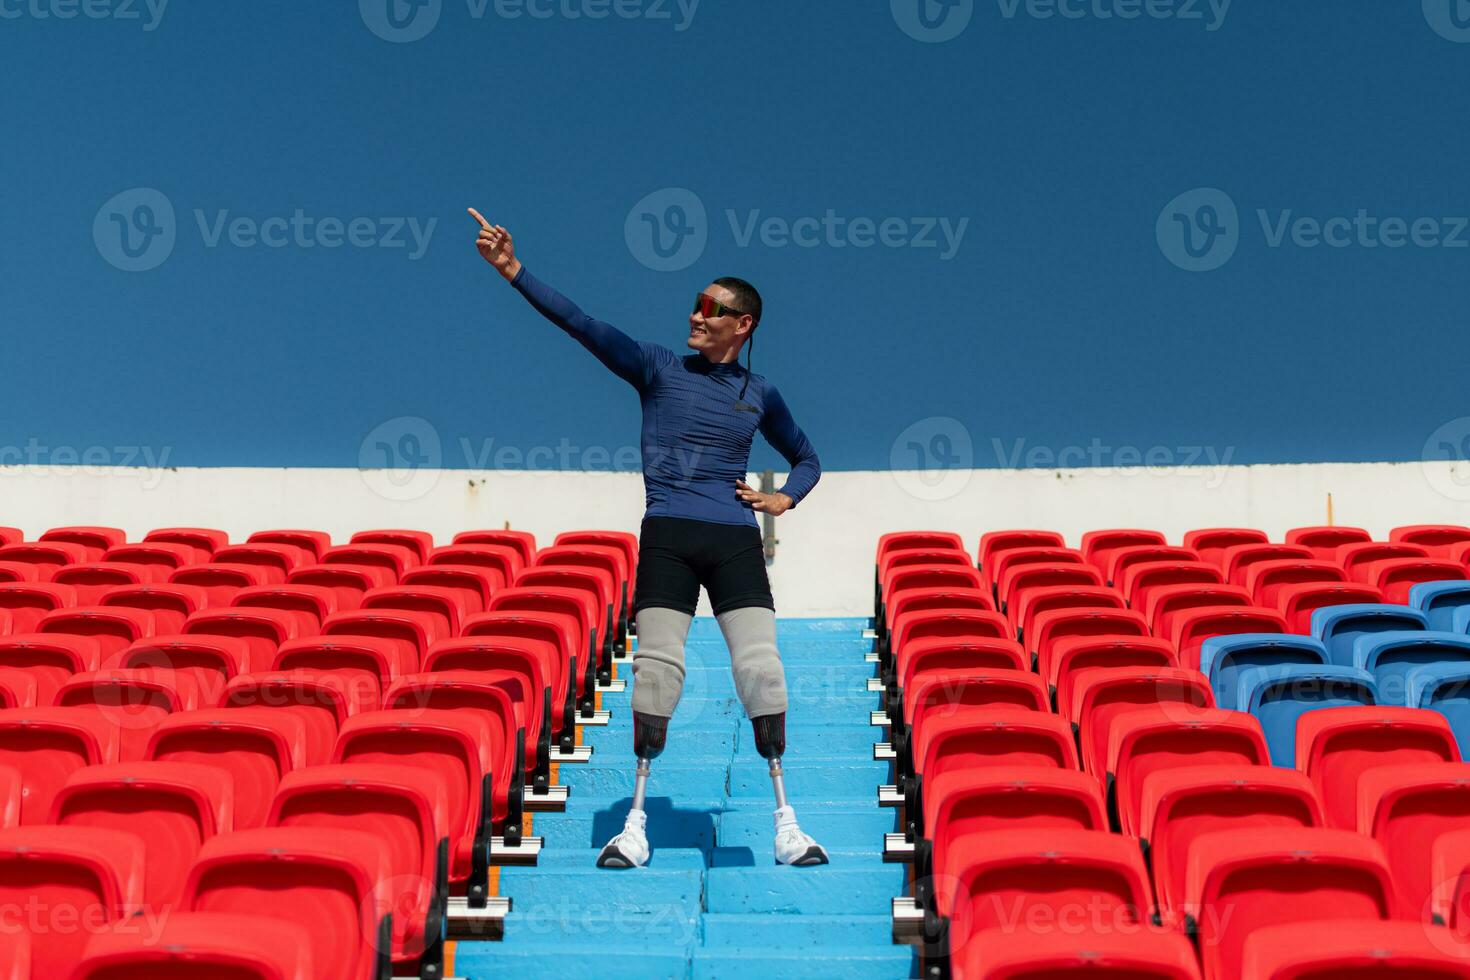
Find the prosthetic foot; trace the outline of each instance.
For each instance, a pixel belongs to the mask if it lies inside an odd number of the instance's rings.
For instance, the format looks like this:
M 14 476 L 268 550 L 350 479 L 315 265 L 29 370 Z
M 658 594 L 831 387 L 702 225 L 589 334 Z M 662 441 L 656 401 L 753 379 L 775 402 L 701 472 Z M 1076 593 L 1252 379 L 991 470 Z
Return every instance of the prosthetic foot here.
M 633 801 L 623 830 L 603 847 L 596 862 L 598 867 L 620 869 L 646 866 L 651 850 L 647 841 L 645 801 L 647 783 L 651 770 L 651 763 L 663 750 L 666 740 L 668 719 L 635 713 L 634 724 L 635 753 L 638 757 Z
M 784 713 L 752 719 L 758 752 L 768 761 L 777 807 L 774 816 L 775 823 L 774 854 L 777 863 L 798 866 L 823 865 L 830 862 L 825 849 L 799 827 L 794 809 L 787 803 L 780 757 L 785 748 Z

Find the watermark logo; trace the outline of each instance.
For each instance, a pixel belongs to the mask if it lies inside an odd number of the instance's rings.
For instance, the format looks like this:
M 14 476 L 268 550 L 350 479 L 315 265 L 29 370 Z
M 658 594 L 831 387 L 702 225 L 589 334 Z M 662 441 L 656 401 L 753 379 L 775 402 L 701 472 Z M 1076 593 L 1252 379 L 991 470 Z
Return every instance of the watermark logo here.
M 1212 271 L 1223 266 L 1234 256 L 1240 242 L 1240 224 L 1236 205 L 1228 194 L 1216 188 L 1198 188 L 1181 194 L 1168 203 L 1160 213 L 1156 223 L 1156 237 L 1160 250 L 1169 261 L 1181 269 L 1192 272 Z
M 80 17 L 93 21 L 110 20 L 120 22 L 140 22 L 145 33 L 155 31 L 160 25 L 170 0 L 77 0 L 0 0 L 0 21 L 21 19 L 70 21 Z
M 1421 457 L 1425 479 L 1436 492 L 1450 500 L 1465 502 L 1470 501 L 1470 415 L 1448 421 L 1435 430 L 1426 440 Z
M 144 272 L 156 268 L 168 259 L 177 243 L 177 224 L 174 208 L 168 197 L 158 190 L 150 188 L 134 188 L 119 193 L 104 203 L 95 216 L 93 227 L 94 242 L 99 253 L 108 263 L 125 272 Z
M 1442 37 L 1455 43 L 1470 43 L 1470 0 L 1422 0 L 1423 13 L 1431 28 Z
M 1020 13 L 1036 20 L 1099 21 L 1164 20 L 1202 24 L 1207 32 L 1213 33 L 1223 27 L 1233 0 L 1123 0 L 997 0 L 1003 19 L 1014 20 Z
M 433 425 L 421 417 L 405 416 L 387 420 L 376 427 L 363 438 L 359 450 L 359 469 L 363 480 L 370 490 L 386 500 L 402 502 L 418 499 L 432 491 L 439 481 L 443 457 L 439 433 Z
M 380 38 L 391 43 L 408 43 L 420 40 L 428 35 L 438 24 L 442 11 L 442 0 L 359 0 L 359 8 L 363 21 L 372 32 Z
M 898 27 L 912 39 L 925 43 L 942 43 L 953 39 L 963 33 L 972 18 L 974 10 L 974 0 L 890 0 L 891 13 Z
M 704 204 L 697 194 L 685 188 L 669 187 L 654 192 L 639 200 L 628 213 L 624 230 L 626 243 L 631 253 L 641 264 L 655 271 L 670 272 L 686 269 L 702 256 L 708 241 L 709 224 Z
M 936 502 L 952 498 L 964 490 L 970 481 L 974 464 L 974 449 L 971 434 L 965 425 L 953 417 L 930 417 L 915 422 L 900 433 L 892 444 L 890 454 L 890 470 L 899 487 L 911 496 L 927 502 Z

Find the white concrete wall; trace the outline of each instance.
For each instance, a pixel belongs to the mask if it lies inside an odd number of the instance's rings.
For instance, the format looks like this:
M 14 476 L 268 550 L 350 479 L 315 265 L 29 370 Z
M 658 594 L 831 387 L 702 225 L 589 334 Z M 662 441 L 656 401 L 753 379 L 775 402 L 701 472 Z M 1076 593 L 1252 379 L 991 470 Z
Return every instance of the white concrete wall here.
M 1085 530 L 1106 527 L 1156 527 L 1174 543 L 1190 527 L 1229 525 L 1263 528 L 1276 540 L 1291 526 L 1326 523 L 1329 492 L 1336 523 L 1365 526 L 1378 537 L 1403 523 L 1470 523 L 1470 462 L 1128 468 L 827 472 L 809 500 L 776 522 L 780 543 L 771 576 L 780 614 L 790 616 L 869 615 L 875 539 L 888 530 L 935 528 L 960 532 L 973 553 L 981 531 L 1025 526 L 1056 529 L 1073 545 Z M 353 530 L 375 527 L 421 528 L 446 543 L 457 530 L 506 526 L 529 530 L 546 543 L 561 530 L 596 527 L 637 531 L 643 508 L 642 478 L 634 473 L 501 471 L 361 471 L 353 469 L 151 469 L 110 467 L 0 466 L 0 525 L 17 525 L 33 537 L 51 526 L 88 523 L 122 526 L 132 538 L 165 524 L 222 527 L 236 540 L 264 527 L 317 527 L 344 541 Z

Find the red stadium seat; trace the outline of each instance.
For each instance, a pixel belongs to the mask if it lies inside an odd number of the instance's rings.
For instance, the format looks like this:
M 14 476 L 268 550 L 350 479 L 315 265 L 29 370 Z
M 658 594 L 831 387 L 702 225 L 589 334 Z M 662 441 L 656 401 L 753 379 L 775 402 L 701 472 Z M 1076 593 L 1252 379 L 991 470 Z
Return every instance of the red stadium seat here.
M 1069 638 L 1088 636 L 1148 636 L 1149 632 L 1143 617 L 1138 611 L 1119 609 L 1070 609 L 1062 608 L 1044 612 L 1034 617 L 1027 632 L 1025 646 L 1031 652 L 1038 671 L 1043 677 L 1051 677 L 1056 645 Z
M 270 543 L 291 545 L 311 554 L 311 562 L 319 562 L 323 553 L 332 547 L 331 536 L 327 532 L 305 529 L 277 529 L 257 531 L 247 538 L 247 544 Z
M 913 678 L 927 671 L 948 669 L 971 670 L 978 669 L 1029 670 L 1029 664 L 1022 647 L 1017 641 L 1006 638 L 957 638 L 935 637 L 909 643 L 902 657 L 897 658 L 887 684 L 890 694 L 913 685 Z
M 335 593 L 338 611 L 350 611 L 359 608 L 362 596 L 371 589 L 387 585 L 392 582 L 391 570 L 375 567 L 340 564 L 329 565 L 317 564 L 300 566 L 288 575 L 287 584 L 316 586 L 330 589 Z
M 97 561 L 109 548 L 126 543 L 126 534 L 122 529 L 110 527 L 86 526 L 56 527 L 40 535 L 40 542 L 63 542 L 79 545 L 87 551 L 85 561 Z
M 1068 689 L 1067 702 L 1073 702 L 1071 689 L 1088 670 L 1118 667 L 1178 667 L 1177 656 L 1168 641 L 1154 637 L 1104 635 L 1066 638 L 1054 644 L 1045 680 L 1054 700 L 1059 700 L 1063 690 Z
M 1189 925 L 1196 934 L 1206 980 L 1222 980 L 1240 975 L 1244 939 L 1260 927 L 1330 919 L 1388 920 L 1394 917 L 1393 883 L 1380 845 L 1364 836 L 1335 830 L 1273 827 L 1217 831 L 1199 836 L 1189 848 L 1185 906 Z
M 366 680 L 338 670 L 320 670 L 300 669 L 243 674 L 230 680 L 217 706 L 224 708 L 258 706 L 307 714 L 323 713 L 335 733 L 351 716 L 379 709 L 381 697 L 378 679 Z
M 237 675 L 265 668 L 266 664 L 255 661 L 250 643 L 239 638 L 198 634 L 165 634 L 134 643 L 121 654 L 120 667 L 130 669 L 148 668 L 187 674 L 198 688 L 200 703 L 206 705 L 216 704 L 227 682 Z
M 981 638 L 986 637 L 1009 638 L 1010 630 L 1003 616 L 997 612 L 959 608 L 919 610 L 906 613 L 902 620 L 895 620 L 892 624 L 890 647 L 898 656 L 903 656 L 908 644 L 930 638 Z
M 462 542 L 434 549 L 425 564 L 431 566 L 441 565 L 477 567 L 497 574 L 503 583 L 513 583 L 519 574 L 528 568 L 518 547 L 504 543 L 498 544 Z M 616 571 L 610 567 L 600 567 L 603 572 L 616 583 Z M 620 594 L 620 588 L 612 589 L 608 601 L 613 601 L 613 593 Z
M 977 589 L 993 596 L 993 591 L 977 570 L 959 565 L 919 565 L 900 567 L 892 570 L 882 584 L 881 600 L 875 617 L 877 633 L 881 636 L 892 627 L 892 623 L 887 611 L 887 603 L 903 592 L 910 590 L 941 588 L 960 589 Z
M 280 645 L 300 635 L 302 625 L 294 614 L 268 608 L 224 608 L 202 610 L 193 614 L 186 620 L 183 631 L 185 635 L 203 635 L 235 638 L 243 640 L 250 646 L 251 670 L 270 662 Z
M 381 922 L 390 912 L 379 885 L 390 877 L 388 861 L 376 836 L 360 831 L 306 828 L 268 828 L 218 836 L 205 844 L 189 875 L 180 911 L 218 913 L 247 921 L 263 915 L 283 925 L 281 936 L 291 936 L 290 926 L 304 925 L 316 980 L 349 980 L 380 976 L 376 946 Z
M 595 595 L 583 589 L 549 586 L 517 586 L 502 590 L 492 598 L 487 611 L 546 613 L 572 617 L 576 625 L 574 645 L 581 675 L 579 682 L 584 712 L 593 711 L 599 667 L 606 667 L 610 679 L 611 647 L 599 635 L 601 620 L 599 607 Z
M 1108 569 L 1111 553 L 1121 548 L 1148 545 L 1166 545 L 1166 539 L 1162 532 L 1154 530 L 1128 529 L 1106 529 L 1086 532 L 1081 537 L 1080 548 L 1087 562 L 1103 573 Z
M 1201 561 L 1146 561 L 1129 565 L 1118 586 L 1126 597 L 1131 607 L 1141 609 L 1146 606 L 1148 596 L 1152 589 L 1172 585 L 1197 584 L 1225 584 L 1223 574 L 1217 566 Z
M 308 671 L 336 676 L 353 690 L 352 700 L 378 700 L 391 682 L 400 676 L 416 672 L 422 663 L 416 649 L 411 643 L 389 637 L 340 634 L 292 640 L 281 645 L 268 665 L 271 671 Z
M 244 588 L 266 584 L 269 570 L 256 566 L 208 563 L 183 567 L 172 572 L 167 579 L 169 583 L 195 586 L 204 590 L 207 595 L 210 607 L 222 607 L 230 605 L 235 595 Z
M 1470 947 L 1441 927 L 1405 922 L 1364 921 L 1359 919 L 1329 919 L 1319 922 L 1259 928 L 1246 937 L 1242 952 L 1241 980 L 1329 980 L 1333 978 L 1370 978 L 1374 980 L 1461 980 L 1470 976 Z
M 385 544 L 405 547 L 415 554 L 416 560 L 415 565 L 424 563 L 434 548 L 433 537 L 431 533 L 419 530 L 391 529 L 377 529 L 357 532 L 349 539 L 351 544 Z
M 1190 610 L 1208 607 L 1251 606 L 1251 598 L 1246 589 L 1238 585 L 1211 585 L 1190 584 L 1158 587 L 1149 591 L 1147 601 L 1142 610 L 1153 634 L 1159 636 L 1172 636 L 1172 623 L 1182 614 Z
M 207 589 L 196 586 L 177 584 L 146 584 L 115 588 L 103 593 L 98 602 L 101 606 L 113 606 L 140 609 L 153 614 L 156 633 L 175 633 L 180 632 L 188 616 L 209 605 L 210 599 Z
M 195 913 L 175 913 L 162 920 L 157 934 L 141 930 L 107 932 L 90 937 L 73 980 L 193 980 L 202 976 L 228 978 L 232 980 L 312 980 L 319 975 L 312 966 L 312 935 L 306 926 L 281 919 L 250 915 Z
M 408 765 L 356 764 L 318 766 L 286 775 L 277 789 L 267 826 L 366 833 L 379 841 L 389 879 L 381 883 L 393 914 L 393 960 L 413 960 L 426 954 L 434 961 L 443 959 L 442 934 L 448 896 L 449 790 L 439 773 Z
M 1192 549 L 1163 545 L 1135 545 L 1114 550 L 1109 557 L 1105 575 L 1106 583 L 1116 587 L 1121 587 L 1129 572 L 1134 566 L 1164 563 L 1191 563 L 1199 561 L 1199 556 Z
M 1333 561 L 1314 559 L 1282 559 L 1264 561 L 1253 564 L 1247 569 L 1244 586 L 1254 599 L 1254 604 L 1270 608 L 1279 608 L 1279 594 L 1284 587 L 1297 584 L 1346 582 L 1346 574 Z
M 406 571 L 400 581 L 404 585 L 423 585 L 452 589 L 460 594 L 461 602 L 471 615 L 483 611 L 494 592 L 505 586 L 505 580 L 499 570 L 473 566 L 435 565 L 424 565 Z
M 25 583 L 43 581 L 43 577 L 38 570 L 38 566 L 21 562 L 0 560 L 0 583 Z
M 86 561 L 90 553 L 83 546 L 66 542 L 44 542 L 24 543 L 0 547 L 0 562 L 30 566 L 34 570 L 37 581 L 50 581 L 55 572 L 62 567 Z
M 1460 752 L 1447 720 L 1436 711 L 1384 706 L 1347 706 L 1318 709 L 1304 714 L 1297 723 L 1296 766 L 1310 777 L 1321 797 L 1328 826 L 1345 830 L 1358 829 L 1359 780 L 1366 772 L 1381 766 L 1400 768 L 1460 761 Z
M 110 548 L 103 556 L 102 561 L 107 563 L 116 562 L 147 567 L 153 570 L 149 581 L 158 582 L 166 581 L 169 571 L 198 562 L 196 549 L 182 544 L 162 542 L 141 542 L 130 544 L 123 544 Z
M 214 564 L 243 565 L 263 570 L 263 584 L 280 584 L 286 582 L 286 576 L 297 567 L 311 563 L 312 553 L 307 549 L 288 544 L 258 542 L 229 546 L 216 551 L 212 559 Z
M 120 737 L 118 727 L 102 715 L 85 709 L 42 707 L 0 710 L 0 766 L 10 766 L 20 774 L 23 786 L 21 822 L 26 825 L 43 824 L 48 820 L 54 798 L 71 773 L 84 767 L 118 761 Z
M 1292 529 L 1286 532 L 1284 543 L 1306 547 L 1313 552 L 1314 558 L 1321 560 L 1333 560 L 1336 548 L 1344 544 L 1369 542 L 1373 539 L 1368 531 L 1360 527 L 1342 526 L 1311 526 Z
M 76 593 L 78 605 L 93 605 L 98 603 L 103 595 L 116 588 L 134 586 L 154 581 L 151 567 L 114 562 L 90 562 L 70 565 L 56 570 L 50 582 L 71 587 Z
M 1435 884 L 1431 899 L 1431 914 L 1437 921 L 1445 923 L 1460 940 L 1470 939 L 1470 828 L 1437 834 L 1431 849 L 1430 877 Z
M 994 611 L 995 603 L 987 592 L 980 588 L 938 587 L 934 588 L 915 588 L 905 589 L 895 596 L 888 610 L 891 620 L 895 621 L 906 612 L 930 611 L 940 609 L 967 609 L 979 611 Z M 880 652 L 886 652 L 889 637 L 880 637 Z
M 1003 530 L 983 533 L 980 539 L 976 554 L 978 567 L 983 570 L 988 569 L 996 556 L 1007 551 L 1023 548 L 1063 548 L 1065 543 L 1061 535 L 1055 531 L 1043 530 Z
M 1280 613 L 1263 607 L 1203 607 L 1184 611 L 1173 618 L 1171 625 L 1171 639 L 1178 652 L 1181 666 L 1187 669 L 1199 670 L 1199 650 L 1204 641 L 1214 636 L 1250 633 L 1283 633 L 1287 631 L 1287 623 Z
M 539 789 L 549 781 L 549 752 L 553 729 L 557 722 L 553 689 L 555 649 L 553 642 L 536 638 L 507 636 L 503 637 L 474 637 L 443 641 L 432 647 L 423 665 L 426 672 L 472 672 L 505 689 L 516 709 L 523 712 L 517 719 L 526 728 L 525 766 L 535 772 Z
M 1267 535 L 1258 529 L 1238 528 L 1210 528 L 1188 531 L 1183 538 L 1183 546 L 1196 552 L 1200 559 L 1223 567 L 1222 556 L 1227 548 L 1244 544 L 1265 544 L 1269 542 Z
M 464 621 L 471 614 L 459 591 L 430 585 L 401 585 L 372 590 L 364 595 L 361 610 L 399 610 L 423 614 L 432 618 L 436 626 L 436 638 L 444 638 L 458 635 Z
M 1144 834 L 1142 815 L 1145 782 L 1153 774 L 1183 767 L 1270 765 L 1269 752 L 1261 725 L 1254 717 L 1244 712 L 1191 707 L 1181 715 L 1178 703 L 1166 703 L 1136 707 L 1114 714 L 1110 720 L 1106 753 L 1106 785 L 1113 789 L 1121 832 L 1137 838 Z
M 38 918 L 30 926 L 36 935 L 30 946 L 31 978 L 71 977 L 90 935 L 108 935 L 110 927 L 139 911 L 143 902 L 145 865 L 144 843 L 137 835 L 123 830 L 97 831 L 89 828 L 39 826 L 0 830 L 0 904 L 15 914 L 27 909 Z M 25 919 L 7 926 L 6 933 L 12 933 Z
M 1084 564 L 1066 563 L 1062 564 L 1032 564 L 1012 566 L 998 584 L 1001 611 L 1011 612 L 1013 606 L 1024 599 L 1025 594 L 1032 589 L 1062 586 L 1103 586 L 1102 574 L 1094 567 Z
M 1022 933 L 1059 931 L 1059 924 L 1076 919 L 1079 910 L 1117 932 L 1142 933 L 1155 911 L 1147 879 L 1137 848 L 1124 838 L 1096 831 L 1045 829 L 969 834 L 950 840 L 943 865 L 936 862 L 936 912 L 949 920 L 941 943 L 951 957 L 966 955 L 977 934 L 991 928 L 1005 928 Z
M 1196 837 L 1215 831 L 1279 827 L 1323 827 L 1324 819 L 1321 801 L 1309 779 L 1299 772 L 1266 765 L 1211 765 L 1168 768 L 1149 774 L 1143 781 L 1137 829 L 1153 871 L 1157 900 L 1166 918 L 1172 918 L 1184 902 L 1188 851 Z
M 115 668 L 75 674 L 58 689 L 55 700 L 57 707 L 92 707 L 120 730 L 119 758 L 123 763 L 144 759 L 152 731 L 163 718 L 171 714 L 203 707 L 201 691 L 195 679 L 184 671 Z
M 552 692 L 552 719 L 555 732 L 553 736 L 562 751 L 570 751 L 575 741 L 574 703 L 577 692 L 578 673 L 574 668 L 573 660 L 577 655 L 572 617 L 557 614 L 536 612 L 496 611 L 481 614 L 470 619 L 463 630 L 464 637 L 516 637 L 543 642 L 542 667 Z
M 1418 545 L 1429 550 L 1431 554 L 1448 556 L 1454 546 L 1470 543 L 1470 527 L 1455 525 L 1411 525 L 1394 528 L 1389 535 L 1390 542 Z
M 1318 608 L 1337 605 L 1380 603 L 1384 601 L 1381 591 L 1374 587 L 1355 583 L 1325 582 L 1321 583 L 1304 583 L 1282 586 L 1277 594 L 1277 603 L 1286 621 L 1290 632 L 1303 635 L 1311 635 L 1311 614 Z
M 1122 610 L 1126 608 L 1122 595 L 1111 587 L 1095 586 L 1068 586 L 1040 587 L 1027 590 L 1024 596 L 1012 606 L 1010 612 L 1012 625 L 1019 627 L 1018 637 L 1024 641 L 1035 630 L 1037 620 L 1041 615 L 1054 610 L 1080 610 L 1084 609 L 1107 610 Z
M 0 637 L 0 667 L 15 669 L 28 675 L 35 681 L 35 704 L 45 706 L 53 704 L 55 695 L 65 681 L 76 673 L 99 669 L 102 661 L 102 643 L 95 638 L 58 634 L 19 633 Z
M 155 626 L 152 614 L 144 610 L 121 607 L 101 606 L 77 606 L 51 612 L 42 617 L 36 625 L 36 632 L 44 634 L 56 634 L 91 637 L 99 642 L 104 664 L 134 642 L 155 635 Z
M 400 644 L 409 658 L 419 663 L 431 644 L 446 637 L 441 620 L 429 614 L 395 609 L 360 609 L 352 612 L 341 612 L 329 617 L 322 625 L 322 636 L 356 636 L 388 639 Z
M 1088 671 L 1080 677 L 1069 692 L 1061 692 L 1072 699 L 1063 703 L 1059 697 L 1058 712 L 1070 721 L 1077 734 L 1084 769 L 1094 773 L 1105 771 L 1108 734 L 1112 716 L 1135 707 L 1169 703 L 1180 705 L 1175 716 L 1182 719 L 1195 714 L 1188 709 L 1214 709 L 1213 695 L 1205 678 L 1196 671 L 1173 668 L 1139 667 L 1119 667 Z
M 1408 604 L 1410 590 L 1414 585 L 1424 582 L 1463 580 L 1468 572 L 1463 566 L 1453 561 L 1415 558 L 1396 558 L 1369 563 L 1366 573 L 1372 584 L 1380 590 L 1386 602 L 1394 604 Z
M 893 745 L 899 756 L 899 771 L 911 771 L 913 761 L 907 750 L 913 735 L 935 720 L 961 713 L 974 714 L 967 709 L 983 706 L 1006 710 L 1048 711 L 1047 693 L 1036 675 L 1028 671 L 1008 670 L 938 669 L 916 675 L 910 688 L 903 690 L 900 697 L 888 703 Z
M 24 669 L 0 666 L 0 708 L 38 707 L 40 689 L 37 677 Z
M 1221 553 L 1219 562 L 1228 583 L 1244 586 L 1249 568 L 1262 562 L 1294 559 L 1309 560 L 1313 558 L 1311 550 L 1303 546 L 1280 544 L 1243 544 L 1227 548 Z
M 322 586 L 289 584 L 249 587 L 236 594 L 233 604 L 236 608 L 266 608 L 288 613 L 297 621 L 297 636 L 315 636 L 324 620 L 338 609 L 337 593 L 332 589 Z
M 388 574 L 388 581 L 380 584 L 396 584 L 407 569 L 422 564 L 418 560 L 415 551 L 405 546 L 388 544 L 351 544 L 332 547 L 320 555 L 320 564 L 372 567 L 380 569 Z
M 1383 848 L 1396 883 L 1401 917 L 1413 920 L 1428 920 L 1436 882 L 1432 876 L 1432 852 L 1437 836 L 1470 827 L 1470 768 L 1459 762 L 1416 765 L 1379 766 L 1364 772 L 1358 782 L 1358 832 L 1372 836 Z
M 0 526 L 0 547 L 16 544 L 24 542 L 25 538 L 24 532 L 19 528 L 7 526 Z
M 512 548 L 520 555 L 522 567 L 528 567 L 535 562 L 536 546 L 535 536 L 531 532 L 506 529 L 499 530 L 470 530 L 457 533 L 452 540 L 452 544 L 469 544 L 507 546 Z
M 1018 547 L 996 552 L 992 557 L 988 566 L 980 570 L 983 587 L 988 588 L 994 593 L 1010 571 L 1029 565 L 1045 565 L 1074 564 L 1089 568 L 1079 550 L 1059 547 Z
M 143 901 L 157 911 L 167 911 L 179 898 L 188 872 L 203 842 L 234 829 L 234 788 L 229 774 L 213 767 L 173 762 L 138 762 L 86 767 L 71 773 L 53 802 L 50 822 L 57 826 L 89 828 L 102 835 L 119 827 L 139 836 L 146 846 Z
M 1371 585 L 1371 580 L 1368 576 L 1370 565 L 1374 562 L 1392 558 L 1430 558 L 1428 549 L 1417 545 L 1405 543 L 1366 542 L 1340 545 L 1333 559 L 1344 569 L 1349 581 Z
M 1062 980 L 1066 978 L 1128 978 L 1132 980 L 1197 980 L 1200 976 L 1193 949 L 1182 936 L 1155 932 L 1121 934 L 1113 931 L 1059 931 L 1042 934 L 1003 928 L 980 932 L 952 964 L 953 980 Z
M 988 766 L 970 770 L 949 770 L 928 781 L 924 795 L 924 812 L 916 833 L 927 839 L 916 848 L 915 881 L 931 878 L 936 863 L 944 861 L 943 845 L 953 839 L 967 834 L 1018 829 L 1108 830 L 1105 802 L 1095 780 L 1076 770 L 1029 767 Z
M 609 546 L 579 544 L 575 545 L 557 545 L 540 549 L 537 554 L 535 564 L 541 567 L 559 567 L 563 566 L 599 568 L 612 573 L 617 589 L 614 595 L 615 610 L 617 614 L 616 625 L 621 634 L 625 633 L 631 607 L 629 601 L 633 588 L 630 580 L 635 570 L 629 566 L 621 548 Z
M 78 605 L 76 589 L 72 586 L 50 582 L 0 583 L 0 612 L 8 613 L 10 624 L 7 633 L 33 632 L 43 617 L 50 612 Z
M 228 545 L 229 541 L 227 532 L 221 530 L 204 528 L 188 528 L 180 527 L 155 529 L 144 536 L 144 542 L 174 543 L 186 546 L 192 550 L 194 555 L 194 562 L 201 563 L 207 562 L 215 551 Z
M 204 710 L 171 715 L 160 722 L 150 741 L 148 756 L 151 761 L 181 762 L 215 767 L 231 775 L 235 795 L 234 822 L 237 828 L 259 827 L 264 821 L 280 779 L 288 772 L 329 761 L 334 733 L 329 721 L 265 707 L 238 707 L 225 710 Z

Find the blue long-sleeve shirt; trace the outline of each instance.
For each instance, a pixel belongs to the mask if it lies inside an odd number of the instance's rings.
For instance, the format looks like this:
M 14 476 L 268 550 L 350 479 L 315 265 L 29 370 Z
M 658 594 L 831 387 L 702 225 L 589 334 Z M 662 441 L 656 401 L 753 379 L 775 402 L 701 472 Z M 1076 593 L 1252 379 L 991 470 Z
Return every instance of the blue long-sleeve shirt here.
M 743 400 L 738 398 L 747 370 L 737 363 L 714 364 L 699 354 L 680 356 L 658 344 L 636 341 L 608 323 L 592 318 L 553 288 L 533 277 L 523 265 L 512 284 L 537 310 L 593 353 L 601 362 L 639 392 L 643 414 L 641 446 L 648 516 L 678 517 L 724 524 L 757 525 L 751 505 L 736 497 L 736 481 L 745 479 L 753 437 L 757 429 L 792 466 L 782 492 L 798 504 L 818 482 L 821 467 L 816 453 L 774 385 L 752 372 Z

